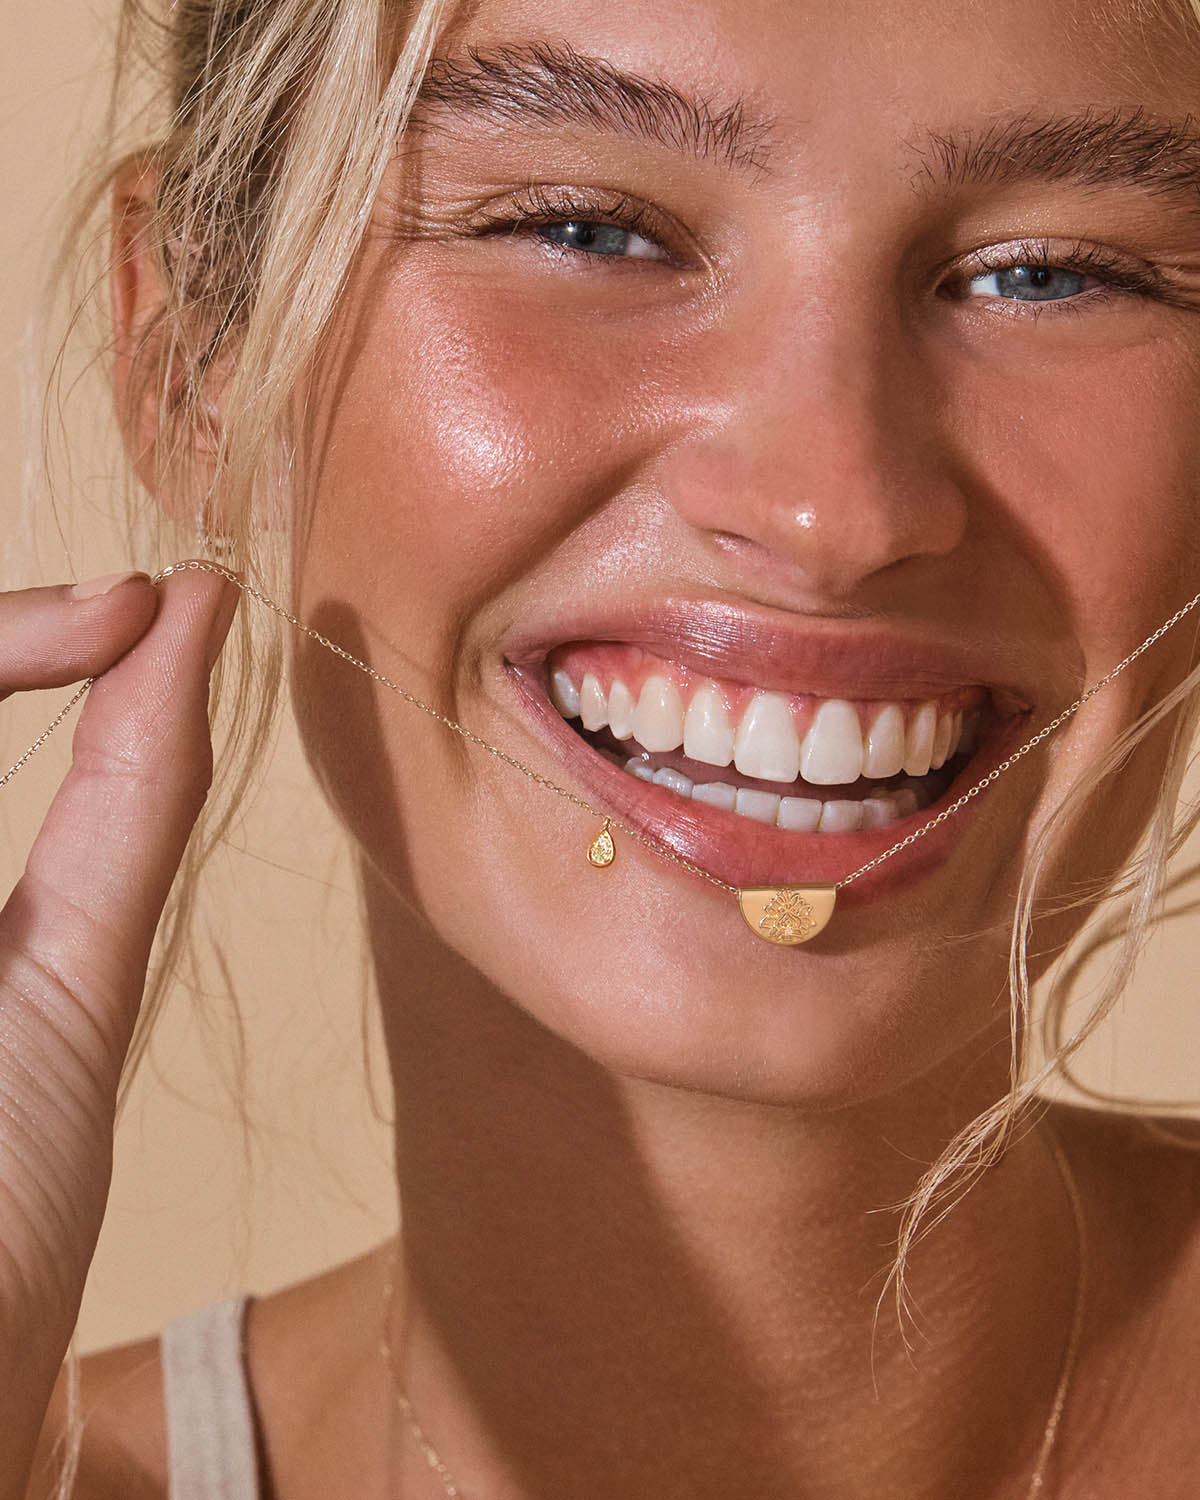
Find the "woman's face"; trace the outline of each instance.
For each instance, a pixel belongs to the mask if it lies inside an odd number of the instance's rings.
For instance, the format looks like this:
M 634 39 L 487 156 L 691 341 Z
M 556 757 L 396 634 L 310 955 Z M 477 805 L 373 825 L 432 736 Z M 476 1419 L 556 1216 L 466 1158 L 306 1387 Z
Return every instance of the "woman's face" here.
M 1196 589 L 1200 504 L 1200 138 L 1187 118 L 1200 102 L 1200 52 L 1185 22 L 1090 0 L 811 5 L 796 0 L 481 0 L 452 34 L 386 188 L 310 394 L 298 576 L 305 616 L 509 753 L 735 886 L 834 882 L 924 822 L 1108 670 Z M 944 1061 L 998 1022 L 1014 890 L 1031 843 L 1076 773 L 1184 669 L 1193 637 L 1180 630 L 964 812 L 845 892 L 829 930 L 798 950 L 767 946 L 746 930 L 732 897 L 619 835 L 616 864 L 597 872 L 584 857 L 598 823 L 317 651 L 297 663 L 300 716 L 315 762 L 381 888 L 516 1004 L 606 1066 L 694 1088 L 827 1105 L 887 1091 Z M 1155 742 L 1104 788 L 1056 878 L 1074 882 L 1108 869 L 1143 821 L 1163 755 Z

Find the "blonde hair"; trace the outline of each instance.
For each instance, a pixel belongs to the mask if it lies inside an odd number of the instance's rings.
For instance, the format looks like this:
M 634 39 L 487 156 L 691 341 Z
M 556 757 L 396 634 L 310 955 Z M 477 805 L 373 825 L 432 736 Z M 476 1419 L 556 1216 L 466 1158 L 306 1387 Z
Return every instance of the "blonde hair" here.
M 78 244 L 86 221 L 104 211 L 118 176 L 134 161 L 154 186 L 152 207 L 132 252 L 153 257 L 165 290 L 161 314 L 143 338 L 125 401 L 130 413 L 149 398 L 156 414 L 155 469 L 171 494 L 170 514 L 131 493 L 131 544 L 157 564 L 180 545 L 200 546 L 279 599 L 289 597 L 290 504 L 295 389 L 326 328 L 367 225 L 381 178 L 398 145 L 449 0 L 413 0 L 399 19 L 394 0 L 176 0 L 164 21 L 150 14 L 143 0 L 123 0 L 110 114 L 112 138 L 126 94 L 146 92 L 139 73 L 149 67 L 153 94 L 169 106 L 156 139 L 119 143 L 69 238 Z M 190 939 L 200 873 L 236 815 L 272 733 L 283 672 L 284 644 L 277 619 L 242 610 L 214 680 L 213 701 L 221 769 L 165 912 L 153 975 L 125 1074 L 126 1089 L 142 1057 L 165 990 L 180 978 L 199 986 L 196 952 Z M 222 382 L 219 419 L 213 412 L 216 382 Z
M 276 597 L 287 597 L 287 534 L 278 525 L 289 481 L 294 393 L 326 329 L 451 0 L 413 0 L 399 21 L 389 0 L 177 0 L 160 21 L 138 0 L 124 0 L 115 101 L 118 106 L 140 61 L 158 56 L 171 109 L 158 138 L 139 147 L 159 184 L 146 236 L 155 249 L 168 295 L 142 376 L 158 388 L 158 469 L 191 499 L 199 535 Z M 1108 1014 L 1125 986 L 1160 903 L 1168 860 L 1200 818 L 1200 810 L 1181 806 L 1181 787 L 1200 716 L 1200 667 L 1142 716 L 1076 784 L 1039 835 L 1024 871 L 1014 917 L 1010 957 L 1012 1073 L 1008 1094 L 962 1130 L 933 1164 L 902 1211 L 894 1279 L 900 1296 L 911 1249 L 993 1160 L 1038 1104 L 1039 1092 Z M 1082 811 L 1150 734 L 1165 726 L 1171 747 L 1143 848 L 1122 876 L 1052 908 L 1091 907 L 1107 894 L 1124 899 L 1115 956 L 1101 994 L 1081 1026 L 1065 1035 L 1066 993 L 1052 996 L 1050 1056 L 1036 1071 L 1023 1067 L 1032 1007 L 1028 952 L 1035 914 L 1045 912 L 1042 885 Z M 187 964 L 187 937 L 199 870 L 227 827 L 270 730 L 283 650 L 270 618 L 243 617 L 217 686 L 227 738 L 221 758 L 224 779 L 186 861 L 169 908 L 153 988 L 130 1066 L 137 1065 L 162 990 Z M 229 376 L 221 421 L 214 425 L 206 405 L 214 370 Z M 1200 0 L 1186 0 L 1187 15 L 1200 18 Z M 197 436 L 217 428 L 211 447 Z

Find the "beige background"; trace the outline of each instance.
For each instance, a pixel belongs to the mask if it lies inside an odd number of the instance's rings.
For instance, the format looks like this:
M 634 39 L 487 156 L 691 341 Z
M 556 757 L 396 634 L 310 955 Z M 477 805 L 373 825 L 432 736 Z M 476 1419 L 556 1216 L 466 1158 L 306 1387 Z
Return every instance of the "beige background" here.
M 79 1339 L 88 1348 L 142 1334 L 227 1289 L 268 1290 L 356 1252 L 391 1233 L 396 1223 L 385 1115 L 390 1091 L 373 1034 L 375 1104 L 363 1060 L 366 1005 L 357 932 L 357 904 L 341 843 L 294 746 L 286 735 L 267 780 L 218 873 L 232 897 L 218 921 L 233 955 L 248 1067 L 244 1084 L 236 1077 L 234 1007 L 214 976 L 211 996 L 173 998 L 122 1125 L 110 1211 L 85 1302 Z M 107 408 L 83 426 L 87 438 L 68 501 L 58 516 L 29 490 L 27 456 L 37 451 L 36 392 L 24 368 L 28 322 L 72 178 L 94 149 L 93 123 L 103 106 L 111 0 L 3 0 L 5 47 L 0 51 L 0 158 L 5 209 L 0 221 L 0 505 L 4 587 L 106 573 L 127 566 L 105 443 L 90 441 L 90 428 L 107 429 Z M 16 874 L 69 750 L 69 730 L 0 795 L 0 873 L 6 890 Z M 6 766 L 54 713 L 64 694 L 3 706 L 0 731 Z
M 179 995 L 165 1018 L 121 1128 L 111 1208 L 85 1300 L 80 1339 L 84 1348 L 150 1332 L 167 1319 L 231 1288 L 269 1289 L 364 1248 L 394 1228 L 386 1083 L 364 993 L 353 890 L 345 854 L 286 732 L 260 797 L 223 860 L 222 879 L 233 898 L 218 919 L 233 965 L 246 1033 L 246 1078 L 234 1076 L 234 1006 L 215 981 L 206 1000 Z M 21 373 L 30 312 L 73 172 L 87 158 L 103 97 L 108 0 L 54 0 L 50 5 L 3 0 L 5 47 L 0 60 L 0 144 L 5 212 L 0 223 L 0 341 L 0 492 L 4 586 L 89 576 L 126 566 L 103 446 L 82 458 L 63 517 L 51 513 L 32 485 L 28 457 L 37 450 L 36 393 Z M 1116 1019 L 1090 1047 L 1081 1072 L 1096 1086 L 1170 1100 L 1200 1095 L 1200 1017 L 1194 978 L 1200 915 L 1176 922 L 1152 943 L 1135 990 Z M 14 879 L 70 745 L 66 734 L 0 797 L 0 877 Z M 0 742 L 5 766 L 54 713 L 61 694 L 4 706 Z M 374 1089 L 368 1086 L 367 1053 L 373 1057 Z

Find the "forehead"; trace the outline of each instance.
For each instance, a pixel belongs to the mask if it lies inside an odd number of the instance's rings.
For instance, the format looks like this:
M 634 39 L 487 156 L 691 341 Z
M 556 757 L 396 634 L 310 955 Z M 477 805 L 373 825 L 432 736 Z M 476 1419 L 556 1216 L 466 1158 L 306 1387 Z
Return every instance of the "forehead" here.
M 541 41 L 609 61 L 629 73 L 678 85 L 716 107 L 744 105 L 749 123 L 770 123 L 775 146 L 786 152 L 852 145 L 881 130 L 902 140 L 1004 116 L 1137 109 L 1176 118 L 1200 111 L 1200 21 L 1192 18 L 1184 0 L 860 0 L 555 0 L 475 0 L 448 34 L 443 51 L 490 50 Z

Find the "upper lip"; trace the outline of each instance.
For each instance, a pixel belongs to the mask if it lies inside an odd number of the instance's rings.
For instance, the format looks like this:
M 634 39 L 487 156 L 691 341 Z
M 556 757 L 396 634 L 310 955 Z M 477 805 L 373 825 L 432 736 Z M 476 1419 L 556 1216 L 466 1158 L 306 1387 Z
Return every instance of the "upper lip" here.
M 666 660 L 677 661 L 706 675 L 796 695 L 856 699 L 930 699 L 967 685 L 985 686 L 1002 716 L 1028 711 L 1033 701 L 1028 685 L 1016 678 L 1017 662 L 998 661 L 996 651 L 946 640 L 925 629 L 902 622 L 850 622 L 760 610 L 721 600 L 671 598 L 644 605 L 584 607 L 545 626 L 529 626 L 513 635 L 505 654 L 511 666 L 526 670 L 538 668 L 554 648 L 573 641 L 616 641 L 638 646 Z

